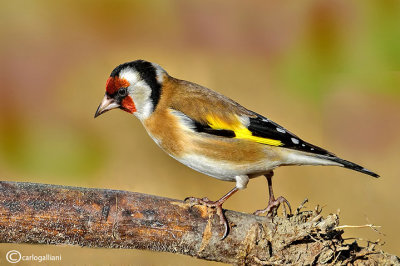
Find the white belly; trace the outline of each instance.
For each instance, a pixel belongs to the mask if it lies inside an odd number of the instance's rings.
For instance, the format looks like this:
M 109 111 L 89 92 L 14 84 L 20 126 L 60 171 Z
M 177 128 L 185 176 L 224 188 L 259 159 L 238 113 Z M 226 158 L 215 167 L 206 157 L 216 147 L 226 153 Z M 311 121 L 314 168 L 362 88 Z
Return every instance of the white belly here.
M 221 180 L 230 181 L 236 181 L 236 176 L 249 175 L 253 177 L 257 176 L 257 173 L 262 174 L 278 166 L 264 161 L 250 164 L 235 164 L 225 161 L 217 161 L 204 156 L 191 154 L 185 156 L 181 158 L 174 158 L 185 165 L 197 171 L 202 173 L 216 178 Z

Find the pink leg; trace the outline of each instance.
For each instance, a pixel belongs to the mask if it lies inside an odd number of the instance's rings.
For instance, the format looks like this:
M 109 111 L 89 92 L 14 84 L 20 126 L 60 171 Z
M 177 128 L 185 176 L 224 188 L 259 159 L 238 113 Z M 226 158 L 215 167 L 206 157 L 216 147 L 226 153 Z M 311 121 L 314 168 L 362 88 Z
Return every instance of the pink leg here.
M 264 176 L 267 178 L 269 193 L 269 199 L 268 206 L 264 209 L 255 211 L 254 214 L 257 215 L 261 215 L 266 213 L 269 216 L 275 216 L 278 209 L 281 203 L 287 205 L 289 209 L 290 214 L 292 213 L 290 204 L 289 203 L 285 198 L 281 196 L 276 199 L 275 199 L 273 191 L 272 184 L 273 171 L 272 171 Z

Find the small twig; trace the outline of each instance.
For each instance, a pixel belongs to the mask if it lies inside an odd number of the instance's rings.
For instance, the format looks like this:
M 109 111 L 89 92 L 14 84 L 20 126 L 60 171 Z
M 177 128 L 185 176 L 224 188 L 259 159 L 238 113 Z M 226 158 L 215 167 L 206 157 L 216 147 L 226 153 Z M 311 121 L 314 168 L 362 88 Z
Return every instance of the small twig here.
M 346 225 L 336 226 L 334 229 L 334 230 L 348 228 L 370 228 L 376 232 L 380 234 L 383 234 L 376 229 L 377 228 L 381 228 L 381 226 L 377 226 L 372 224 L 366 224 L 364 225 Z
M 332 263 L 332 265 L 334 265 L 339 257 L 340 257 L 340 255 L 342 251 L 341 249 L 335 256 L 335 258 Z
M 300 213 L 301 209 L 303 209 L 305 204 L 308 202 L 308 198 L 305 198 L 303 201 L 296 210 L 296 215 Z
M 374 228 L 381 228 L 381 226 L 377 226 L 372 224 L 366 224 L 364 225 L 344 225 L 335 227 L 334 229 L 350 228 L 364 228 L 369 227 L 373 229 Z

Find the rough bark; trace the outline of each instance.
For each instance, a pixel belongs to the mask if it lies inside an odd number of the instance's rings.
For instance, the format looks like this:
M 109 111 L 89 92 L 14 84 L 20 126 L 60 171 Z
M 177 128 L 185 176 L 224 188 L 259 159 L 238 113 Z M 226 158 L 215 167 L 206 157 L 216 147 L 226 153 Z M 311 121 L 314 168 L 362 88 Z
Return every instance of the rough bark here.
M 241 265 L 245 264 L 258 265 L 285 264 L 352 264 L 388 265 L 399 264 L 399 258 L 376 249 L 375 245 L 361 247 L 355 242 L 347 245 L 341 237 L 343 231 L 336 228 L 340 222 L 337 214 L 330 214 L 324 219 L 319 210 L 309 211 L 298 210 L 292 217 L 276 217 L 272 219 L 227 210 L 225 213 L 231 225 L 231 231 L 226 239 L 220 240 L 223 228 L 214 212 L 202 206 L 193 206 L 182 201 L 132 192 L 103 189 L 82 188 L 30 183 L 0 182 L 0 243 L 65 244 L 89 247 L 145 249 L 149 250 L 184 254 L 202 259 Z

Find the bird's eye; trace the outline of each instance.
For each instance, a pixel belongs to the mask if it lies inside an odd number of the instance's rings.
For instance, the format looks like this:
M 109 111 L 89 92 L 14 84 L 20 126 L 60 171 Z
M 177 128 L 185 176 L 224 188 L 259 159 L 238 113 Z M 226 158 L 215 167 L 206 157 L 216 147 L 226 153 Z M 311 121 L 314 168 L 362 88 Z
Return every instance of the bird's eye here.
M 120 97 L 124 97 L 127 96 L 127 88 L 123 87 L 118 90 L 118 94 Z

